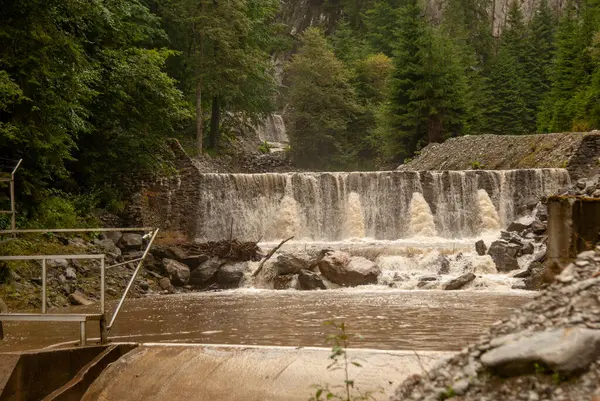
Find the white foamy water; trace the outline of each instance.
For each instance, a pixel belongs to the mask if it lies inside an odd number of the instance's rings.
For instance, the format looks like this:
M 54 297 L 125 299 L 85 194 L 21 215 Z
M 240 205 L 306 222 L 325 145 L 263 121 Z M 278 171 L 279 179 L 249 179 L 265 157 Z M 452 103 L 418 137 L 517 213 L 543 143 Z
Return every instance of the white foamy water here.
M 410 206 L 410 234 L 414 237 L 436 237 L 437 235 L 434 218 L 427 202 L 421 193 L 415 192 L 413 194 Z
M 479 208 L 482 224 L 482 231 L 496 231 L 500 230 L 501 226 L 500 218 L 496 209 L 486 190 L 482 189 L 478 189 L 478 196 Z
M 288 235 L 311 241 L 340 241 L 361 236 L 376 240 L 407 239 L 424 228 L 424 236 L 437 236 L 445 238 L 473 238 L 496 226 L 497 221 L 501 229 L 524 212 L 527 205 L 537 202 L 540 197 L 557 191 L 569 183 L 568 172 L 562 169 L 538 169 L 539 170 L 418 172 L 403 171 L 334 173 L 199 174 L 194 185 L 198 185 L 198 199 L 195 208 L 188 208 L 189 202 L 180 202 L 186 205 L 185 215 L 196 219 L 195 224 L 189 224 L 198 240 L 219 240 L 229 237 L 230 222 L 234 221 L 233 236 L 241 240 L 255 240 L 259 238 L 276 241 Z M 175 190 L 170 199 L 173 207 L 178 207 L 178 194 Z M 411 213 L 417 206 L 422 213 Z M 292 219 L 289 224 L 284 223 L 286 218 Z
M 344 237 L 349 238 L 361 238 L 365 237 L 365 228 L 362 205 L 359 194 L 355 192 L 349 192 L 346 208 L 346 218 L 344 232 Z

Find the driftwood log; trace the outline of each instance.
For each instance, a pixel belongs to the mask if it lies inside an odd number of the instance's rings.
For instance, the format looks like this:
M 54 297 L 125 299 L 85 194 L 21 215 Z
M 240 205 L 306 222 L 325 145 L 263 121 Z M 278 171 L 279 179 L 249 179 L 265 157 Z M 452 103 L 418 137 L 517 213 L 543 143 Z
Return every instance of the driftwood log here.
M 291 237 L 286 239 L 282 241 L 274 248 L 269 252 L 261 262 L 259 266 L 255 272 L 253 274 L 254 277 L 258 275 L 262 269 L 266 261 L 272 257 L 275 252 L 284 244 L 288 241 L 294 238 L 294 236 Z

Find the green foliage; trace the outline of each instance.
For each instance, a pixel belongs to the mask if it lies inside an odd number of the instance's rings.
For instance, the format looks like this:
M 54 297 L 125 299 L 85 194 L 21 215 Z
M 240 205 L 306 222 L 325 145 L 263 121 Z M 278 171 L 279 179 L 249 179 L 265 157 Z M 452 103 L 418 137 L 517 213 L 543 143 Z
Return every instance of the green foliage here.
M 371 391 L 361 392 L 355 385 L 355 380 L 350 378 L 350 369 L 351 365 L 359 368 L 363 368 L 361 364 L 351 359 L 348 355 L 347 350 L 350 344 L 351 336 L 347 331 L 347 327 L 344 322 L 338 323 L 334 321 L 328 321 L 324 324 L 333 327 L 334 333 L 327 336 L 326 343 L 332 346 L 329 358 L 331 362 L 326 369 L 331 370 L 339 370 L 343 371 L 344 377 L 343 385 L 332 386 L 328 385 L 315 385 L 316 390 L 315 395 L 310 397 L 309 401 L 335 400 L 342 401 L 360 401 L 375 400 L 373 394 L 381 391 Z M 361 339 L 361 335 L 354 335 L 355 338 Z
M 422 18 L 422 12 L 416 0 L 412 0 L 400 8 L 399 15 L 398 39 L 394 56 L 394 71 L 392 81 L 392 90 L 387 117 L 388 125 L 385 140 L 387 153 L 395 160 L 401 160 L 428 143 L 439 142 L 452 135 L 461 135 L 466 121 L 465 117 L 466 77 L 460 64 L 454 44 L 446 38 L 442 30 L 433 28 Z
M 444 392 L 440 393 L 439 397 L 437 398 L 441 401 L 443 401 L 451 398 L 457 395 L 453 388 L 452 387 L 448 387 Z
M 342 167 L 355 157 L 355 146 L 358 140 L 358 133 L 350 132 L 349 126 L 361 109 L 356 101 L 356 94 L 350 83 L 352 73 L 334 54 L 321 31 L 316 28 L 309 28 L 302 36 L 300 49 L 292 58 L 286 67 L 291 82 L 290 89 L 286 97 L 289 105 L 287 130 L 292 148 L 292 154 L 298 165 L 308 167 L 321 169 Z
M 46 187 L 58 187 L 67 192 L 84 192 L 93 186 L 125 189 L 126 178 L 139 173 L 153 174 L 162 168 L 159 143 L 172 134 L 189 115 L 188 107 L 173 80 L 164 72 L 165 60 L 174 53 L 154 46 L 165 37 L 157 17 L 139 0 L 96 2 L 27 0 L 19 2 L 3 2 L 0 20 L 0 152 L 13 158 L 24 158 L 17 177 L 17 191 L 20 205 L 34 207 L 45 198 Z M 44 207 L 44 213 L 57 209 L 56 205 Z M 63 224 L 72 224 L 74 220 L 68 219 Z
M 271 145 L 266 141 L 264 141 L 258 148 L 259 152 L 263 154 L 267 154 L 270 153 L 271 149 Z
M 479 162 L 477 161 L 473 161 L 469 163 L 471 164 L 470 165 L 472 170 L 476 170 L 485 169 L 485 166 Z

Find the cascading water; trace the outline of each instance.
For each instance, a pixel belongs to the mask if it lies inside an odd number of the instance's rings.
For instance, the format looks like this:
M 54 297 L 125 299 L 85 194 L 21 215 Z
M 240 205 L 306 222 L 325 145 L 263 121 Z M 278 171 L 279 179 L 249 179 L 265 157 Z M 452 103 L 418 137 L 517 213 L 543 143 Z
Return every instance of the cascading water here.
M 197 181 L 200 195 L 197 201 L 195 235 L 200 240 L 217 240 L 229 237 L 230 224 L 233 220 L 233 234 L 237 239 L 276 241 L 294 234 L 296 240 L 315 241 L 338 241 L 359 237 L 381 240 L 394 240 L 407 238 L 420 233 L 413 227 L 419 223 L 411 214 L 411 204 L 417 201 L 427 218 L 425 235 L 433 234 L 443 238 L 472 238 L 486 231 L 504 227 L 526 210 L 527 206 L 536 203 L 541 196 L 549 195 L 570 184 L 567 171 L 562 169 L 533 170 L 425 172 L 390 171 L 386 172 L 256 174 L 201 174 Z
M 359 194 L 355 192 L 350 192 L 348 196 L 346 207 L 346 215 L 345 228 L 343 231 L 344 238 L 361 238 L 365 237 L 365 228 L 362 205 Z
M 491 231 L 495 231 L 500 230 L 501 227 L 500 218 L 493 203 L 485 189 L 478 189 L 478 198 L 479 208 L 482 224 L 482 232 Z
M 430 207 L 421 193 L 415 192 L 413 195 L 410 206 L 410 235 L 417 237 L 433 237 L 437 236 L 437 232 L 434 220 Z

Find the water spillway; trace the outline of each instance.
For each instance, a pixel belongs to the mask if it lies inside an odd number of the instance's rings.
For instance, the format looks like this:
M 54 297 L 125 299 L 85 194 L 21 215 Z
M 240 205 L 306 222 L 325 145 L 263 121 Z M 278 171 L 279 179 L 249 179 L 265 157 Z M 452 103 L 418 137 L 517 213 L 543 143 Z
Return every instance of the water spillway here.
M 297 240 L 322 241 L 336 241 L 357 238 L 392 240 L 417 236 L 436 236 L 448 238 L 473 237 L 486 230 L 504 227 L 542 197 L 554 193 L 570 183 L 568 172 L 563 169 L 529 169 L 500 171 L 484 170 L 434 172 L 391 171 L 373 172 L 230 174 L 201 174 L 195 180 L 195 185 L 199 186 L 195 214 L 194 234 L 196 238 L 204 240 L 218 240 L 231 236 L 247 240 L 275 240 L 294 235 Z

